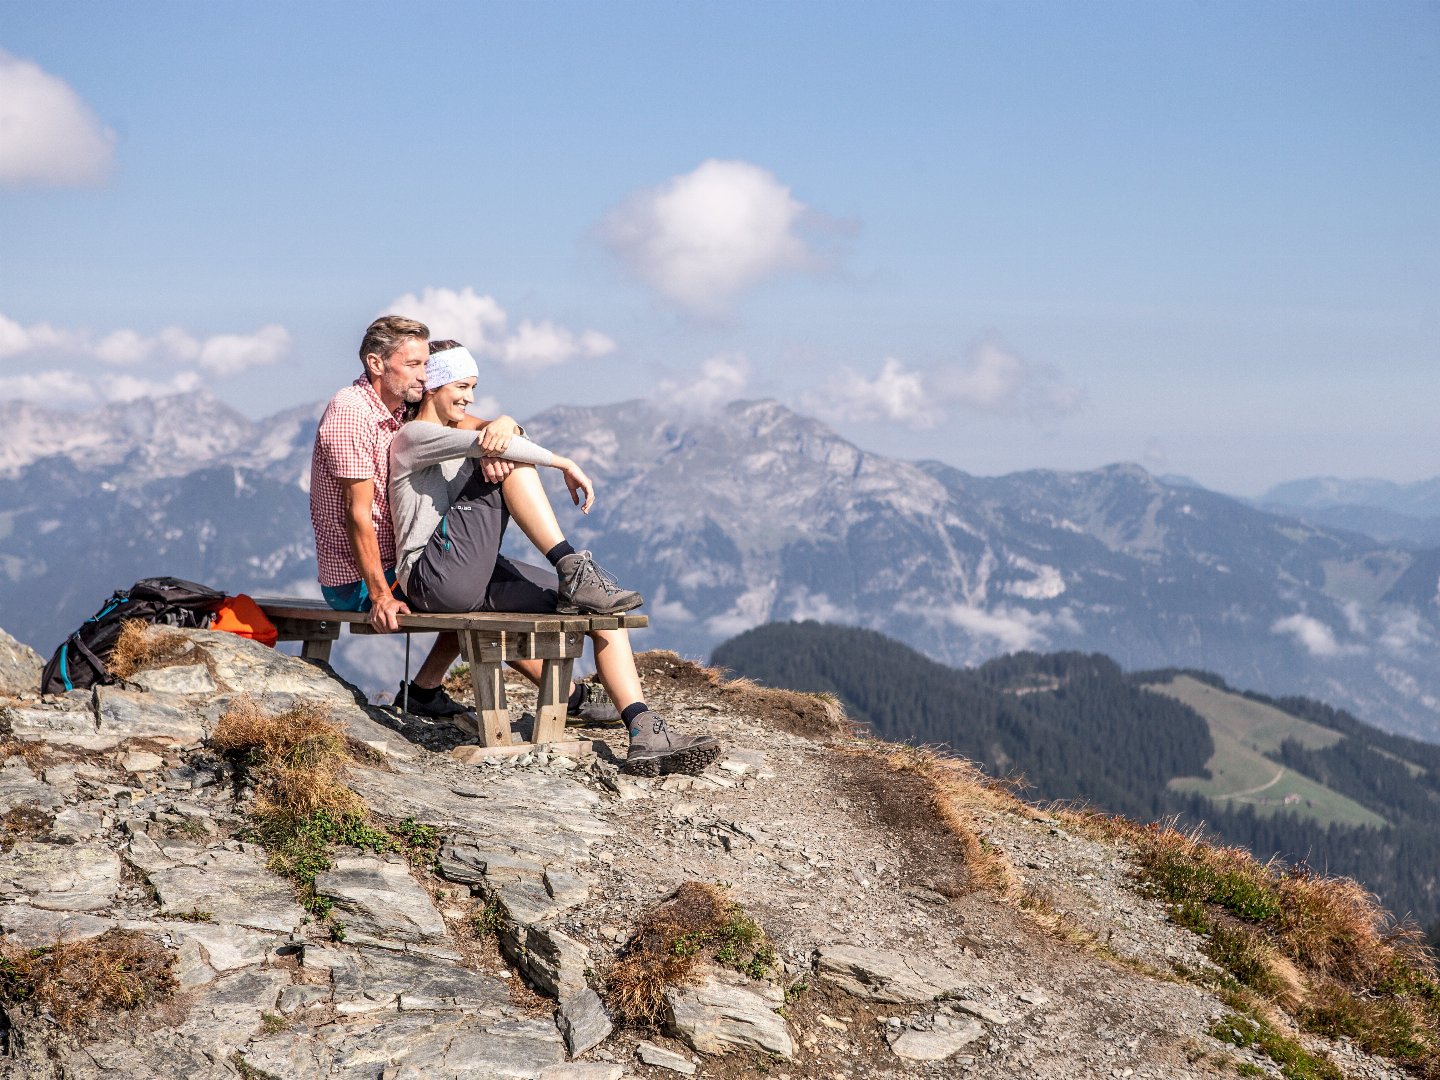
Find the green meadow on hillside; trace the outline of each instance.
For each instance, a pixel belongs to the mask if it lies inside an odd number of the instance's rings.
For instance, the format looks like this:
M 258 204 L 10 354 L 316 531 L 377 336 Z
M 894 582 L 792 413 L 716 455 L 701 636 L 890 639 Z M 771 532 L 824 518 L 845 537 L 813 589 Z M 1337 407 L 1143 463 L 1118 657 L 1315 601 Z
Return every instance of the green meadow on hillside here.
M 1184 703 L 1206 720 L 1216 749 L 1205 765 L 1211 777 L 1179 777 L 1169 780 L 1170 790 L 1201 795 L 1214 802 L 1236 808 L 1246 805 L 1262 816 L 1284 811 L 1323 824 L 1382 827 L 1389 824 L 1384 817 L 1319 782 L 1273 760 L 1288 739 L 1308 750 L 1326 750 L 1345 738 L 1341 733 L 1303 720 L 1274 707 L 1204 683 L 1188 675 L 1180 675 L 1168 682 L 1147 684 L 1146 688 Z

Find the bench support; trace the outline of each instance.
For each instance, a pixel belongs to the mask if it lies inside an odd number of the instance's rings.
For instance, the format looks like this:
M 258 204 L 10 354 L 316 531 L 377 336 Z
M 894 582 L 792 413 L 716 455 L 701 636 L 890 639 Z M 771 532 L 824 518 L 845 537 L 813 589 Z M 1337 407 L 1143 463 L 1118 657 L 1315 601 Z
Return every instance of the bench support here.
M 644 615 L 592 616 L 564 616 L 552 613 L 415 613 L 399 616 L 401 631 L 456 631 L 463 658 L 469 663 L 479 727 L 474 733 L 480 745 L 456 747 L 456 759 L 468 763 L 532 751 L 543 745 L 546 752 L 580 757 L 595 750 L 591 740 L 565 740 L 565 724 L 574 660 L 582 655 L 586 633 L 592 630 L 645 627 L 649 619 Z M 327 661 L 343 624 L 350 623 L 351 633 L 374 634 L 364 613 L 334 611 L 322 601 L 289 597 L 257 597 L 257 602 L 278 628 L 280 641 L 301 641 L 303 659 Z M 501 665 L 514 660 L 541 660 L 542 664 L 533 743 L 514 744 Z

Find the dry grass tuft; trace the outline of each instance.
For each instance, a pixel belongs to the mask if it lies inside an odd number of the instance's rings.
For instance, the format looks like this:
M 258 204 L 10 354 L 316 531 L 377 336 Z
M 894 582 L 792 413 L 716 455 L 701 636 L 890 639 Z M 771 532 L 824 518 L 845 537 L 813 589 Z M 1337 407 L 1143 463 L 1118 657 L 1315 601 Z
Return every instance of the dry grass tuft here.
M 63 1030 L 70 1032 L 118 1010 L 132 1010 L 166 998 L 177 986 L 172 970 L 174 957 L 157 939 L 136 931 L 113 929 L 91 940 L 58 943 L 51 948 L 30 950 L 8 945 L 0 946 L 0 999 L 6 1006 L 23 1005 L 49 1013 Z
M 172 629 L 152 624 L 140 619 L 129 619 L 124 622 L 107 663 L 110 674 L 119 680 L 128 680 L 141 670 L 176 659 L 189 646 L 189 640 Z
M 1346 1036 L 1366 1051 L 1402 1062 L 1423 1077 L 1440 1078 L 1440 966 L 1416 927 L 1397 925 L 1373 895 L 1351 879 L 1326 877 L 1304 868 L 1261 862 L 1245 849 L 1210 843 L 1199 830 L 1184 831 L 1162 824 L 1146 826 L 1085 812 L 1071 812 L 1070 820 L 1085 830 L 1127 842 L 1136 852 L 1144 888 L 1169 903 L 1174 921 L 1206 937 L 1206 952 L 1249 994 L 1288 1013 L 1303 1030 L 1331 1037 Z
M 266 714 L 249 697 L 237 696 L 210 736 L 211 745 L 230 754 L 241 756 L 256 786 L 256 814 L 282 813 L 304 818 L 322 810 L 339 817 L 365 813 L 363 801 L 345 782 L 349 758 L 347 733 L 321 709 L 304 703 L 277 715 Z
M 775 953 L 760 927 L 715 886 L 695 881 L 681 884 L 670 897 L 645 916 L 619 960 L 606 975 L 610 1004 L 620 1015 L 651 1024 L 660 1016 L 665 989 L 686 985 L 694 979 L 701 962 L 707 959 L 729 966 L 758 979 L 770 977 L 777 965 Z
M 37 838 L 48 837 L 55 817 L 32 804 L 13 807 L 0 815 L 0 851 L 10 851 L 19 841 Z

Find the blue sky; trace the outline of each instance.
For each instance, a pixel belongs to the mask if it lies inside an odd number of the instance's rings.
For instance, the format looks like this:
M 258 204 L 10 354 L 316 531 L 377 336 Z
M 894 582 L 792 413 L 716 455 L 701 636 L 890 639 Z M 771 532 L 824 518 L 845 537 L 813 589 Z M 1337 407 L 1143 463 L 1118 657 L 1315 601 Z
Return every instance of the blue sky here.
M 568 4 L 79 4 L 2 2 L 0 17 L 0 393 L 64 406 L 205 387 L 253 416 L 326 396 L 351 375 L 363 325 L 398 302 L 485 352 L 484 394 L 522 418 L 549 405 L 658 396 L 668 407 L 702 409 L 729 397 L 775 396 L 879 453 L 937 458 L 982 475 L 1032 467 L 1079 469 L 1127 459 L 1246 495 L 1288 478 L 1325 473 L 1409 480 L 1440 474 L 1440 34 L 1440 3 Z

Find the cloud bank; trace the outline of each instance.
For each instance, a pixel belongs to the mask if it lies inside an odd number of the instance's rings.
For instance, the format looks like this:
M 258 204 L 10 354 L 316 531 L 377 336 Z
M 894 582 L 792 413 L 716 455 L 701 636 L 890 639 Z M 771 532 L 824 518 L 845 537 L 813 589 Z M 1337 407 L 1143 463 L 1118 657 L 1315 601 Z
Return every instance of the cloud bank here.
M 110 172 L 116 138 L 68 84 L 35 64 L 0 49 L 0 185 L 51 187 L 92 186 L 103 182 Z
M 30 361 L 35 370 L 0 378 L 0 399 L 44 400 L 54 398 L 78 402 L 120 401 L 196 390 L 205 378 L 231 376 L 256 367 L 274 364 L 289 352 L 291 339 L 287 329 L 277 324 L 268 324 L 249 334 L 223 334 L 200 338 L 179 327 L 169 327 L 149 336 L 125 327 L 97 337 L 86 330 L 60 327 L 44 322 L 25 325 L 0 313 L 0 359 Z M 83 361 L 123 370 L 96 375 L 70 367 L 37 367 L 44 361 L 68 363 Z M 154 378 L 155 372 L 169 372 L 166 378 Z
M 698 372 L 679 378 L 663 379 L 657 385 L 650 398 L 664 408 L 693 413 L 710 412 L 736 399 L 747 386 L 752 366 L 742 353 L 725 353 L 703 360 Z
M 614 351 L 617 344 L 605 334 L 593 329 L 578 333 L 550 321 L 521 320 L 511 331 L 507 313 L 492 296 L 479 294 L 470 285 L 458 290 L 432 286 L 394 299 L 384 313 L 402 314 L 426 323 L 434 339 L 457 339 L 478 358 L 486 358 L 516 370 L 539 370 L 575 360 L 602 357 Z
M 637 192 L 606 215 L 597 229 L 601 240 L 633 276 L 690 313 L 721 314 L 738 293 L 764 279 L 783 272 L 820 269 L 825 263 L 802 235 L 803 225 L 814 216 L 772 172 L 745 161 L 710 159 L 689 173 L 676 176 L 657 187 Z
M 1058 371 L 1046 365 L 1035 364 L 994 342 L 983 342 L 972 349 L 963 363 L 924 369 L 907 368 L 901 360 L 887 356 L 876 376 L 870 377 L 846 368 L 826 384 L 802 397 L 804 408 L 835 421 L 887 420 L 926 429 L 941 425 L 957 409 L 981 414 L 1023 416 L 1042 425 L 1070 415 L 1083 406 L 1084 394 L 1079 388 L 1065 382 Z

